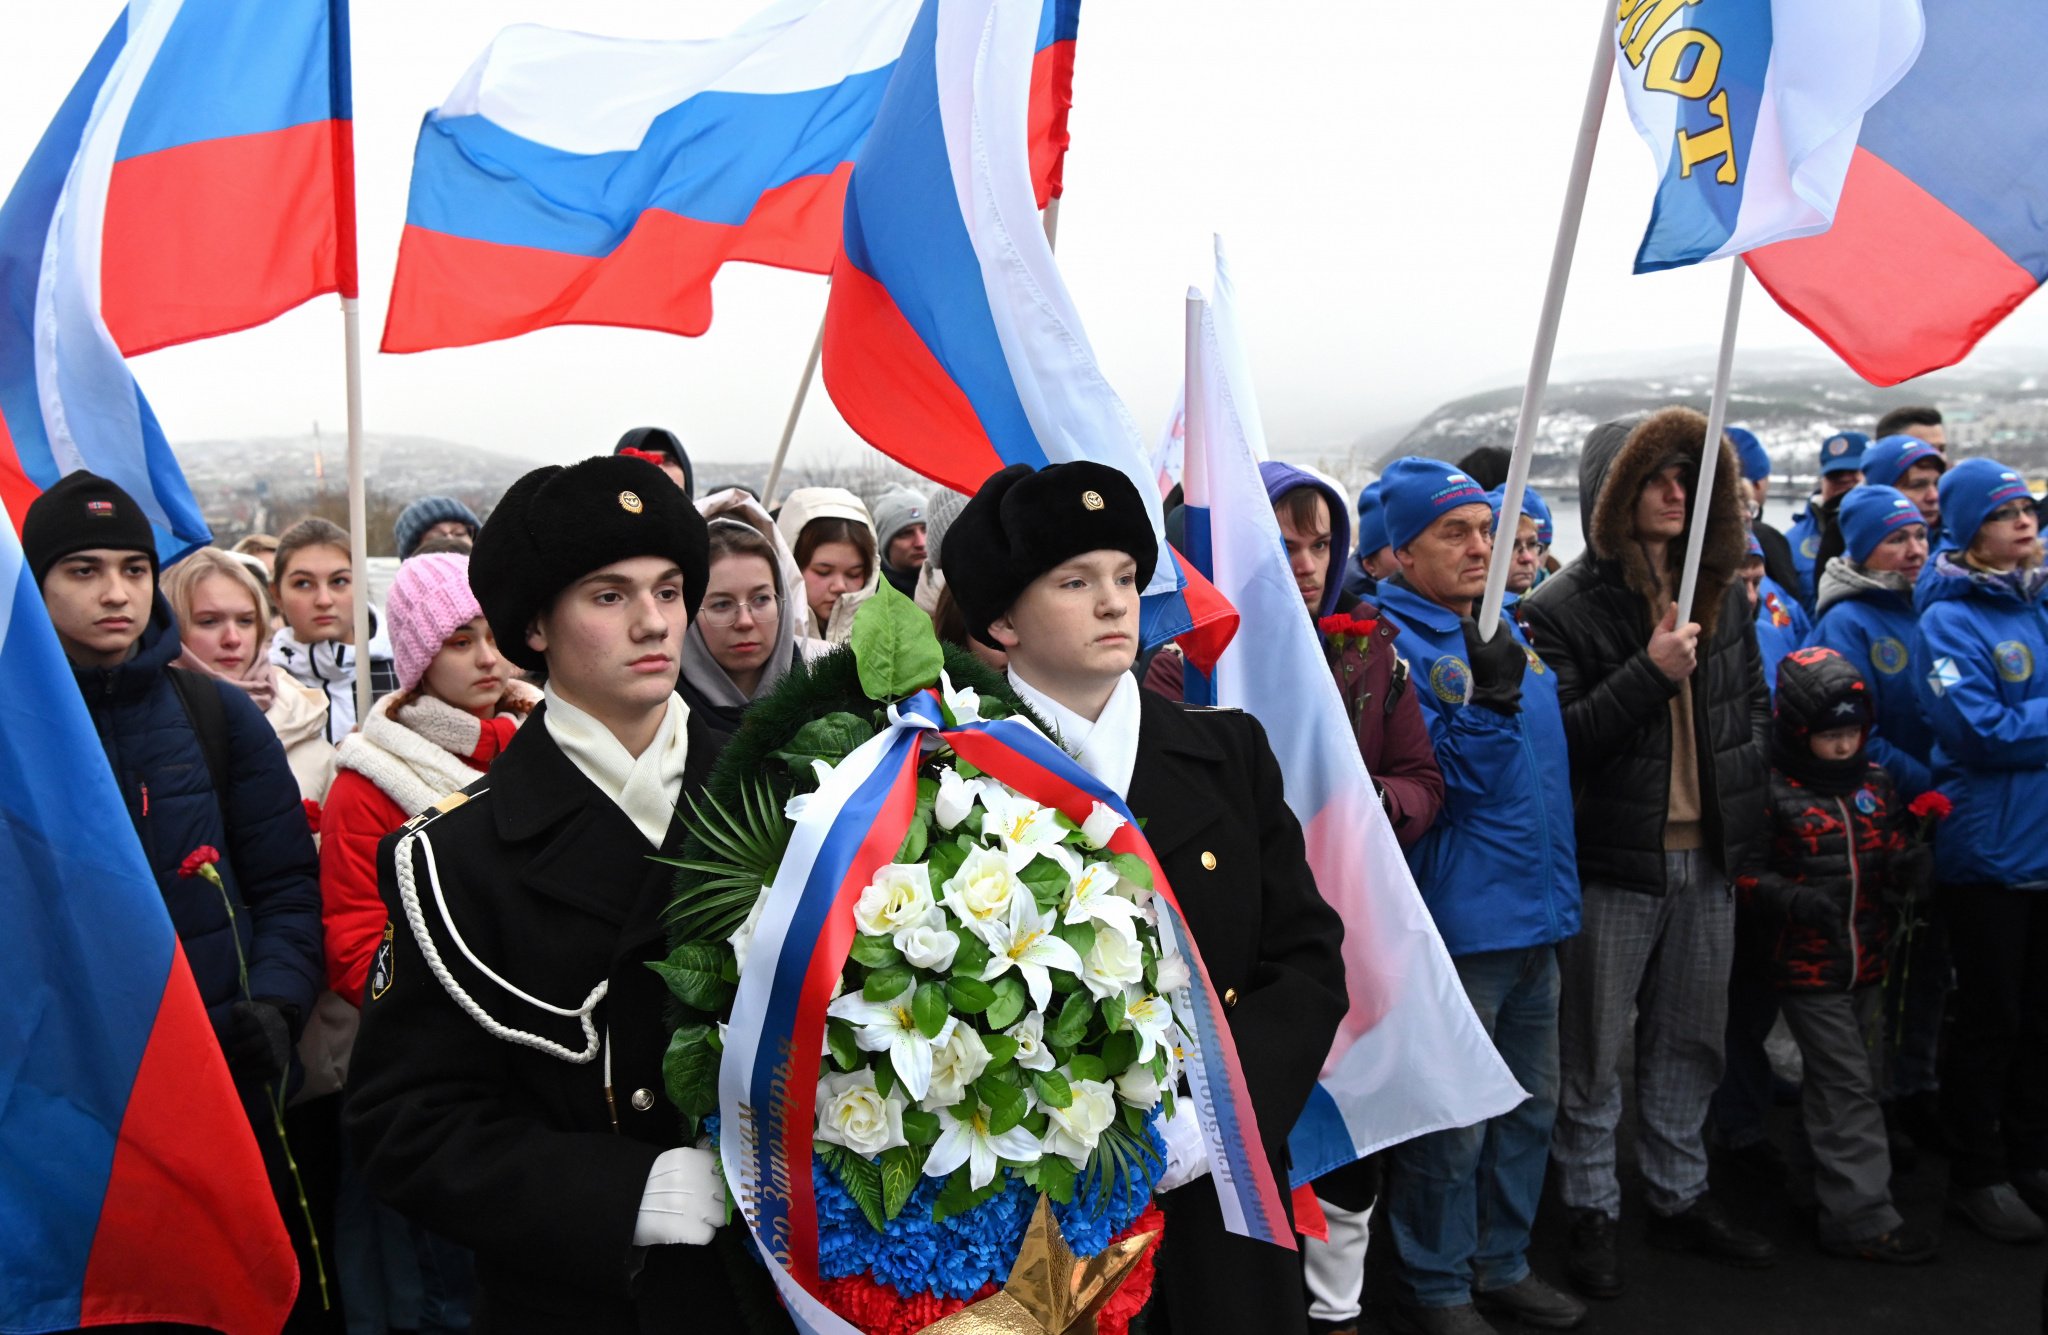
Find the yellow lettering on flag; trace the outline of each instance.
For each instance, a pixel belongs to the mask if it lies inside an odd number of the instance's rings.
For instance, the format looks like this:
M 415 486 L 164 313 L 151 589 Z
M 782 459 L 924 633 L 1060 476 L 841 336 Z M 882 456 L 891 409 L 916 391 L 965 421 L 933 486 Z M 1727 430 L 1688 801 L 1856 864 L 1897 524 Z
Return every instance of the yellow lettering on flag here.
M 1623 26 L 1618 36 L 1625 57 L 1632 67 L 1641 66 L 1646 51 L 1658 33 L 1685 7 L 1698 4 L 1701 0 L 1618 0 L 1617 21 Z
M 1723 160 L 1714 173 L 1717 183 L 1733 185 L 1739 178 L 1728 117 L 1727 93 L 1723 90 L 1716 93 L 1707 105 L 1717 122 L 1714 128 L 1700 135 L 1693 135 L 1681 128 L 1676 133 L 1682 178 L 1689 178 L 1695 167 L 1718 156 Z
M 1679 29 L 1660 41 L 1650 53 L 1648 67 L 1644 74 L 1644 85 L 1648 90 L 1668 92 L 1689 100 L 1705 97 L 1713 90 L 1722 62 L 1722 49 L 1719 43 L 1706 33 L 1696 29 Z M 1681 77 L 1679 71 L 1688 50 L 1697 50 L 1697 56 L 1690 73 Z

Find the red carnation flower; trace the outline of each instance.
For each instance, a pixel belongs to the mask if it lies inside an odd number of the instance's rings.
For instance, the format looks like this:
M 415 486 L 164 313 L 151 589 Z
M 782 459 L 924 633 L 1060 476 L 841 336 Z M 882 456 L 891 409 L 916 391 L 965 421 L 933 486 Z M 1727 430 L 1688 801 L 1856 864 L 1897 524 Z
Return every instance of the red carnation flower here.
M 1908 807 L 1909 813 L 1919 818 L 1924 822 L 1946 820 L 1953 812 L 1953 801 L 1938 791 L 1928 791 L 1912 801 Z
M 322 813 L 321 805 L 313 799 L 307 798 L 302 800 L 302 806 L 310 832 L 315 835 L 320 834 Z
M 1369 637 L 1374 634 L 1379 623 L 1378 619 L 1358 616 L 1354 616 L 1351 623 L 1352 632 L 1363 637 Z
M 178 876 L 185 878 L 191 878 L 202 874 L 202 870 L 219 862 L 221 855 L 218 849 L 209 845 L 202 845 L 195 849 L 184 858 L 180 865 Z
M 1319 631 L 1326 635 L 1342 635 L 1350 632 L 1352 628 L 1351 619 L 1343 614 L 1332 614 L 1318 619 L 1317 624 Z

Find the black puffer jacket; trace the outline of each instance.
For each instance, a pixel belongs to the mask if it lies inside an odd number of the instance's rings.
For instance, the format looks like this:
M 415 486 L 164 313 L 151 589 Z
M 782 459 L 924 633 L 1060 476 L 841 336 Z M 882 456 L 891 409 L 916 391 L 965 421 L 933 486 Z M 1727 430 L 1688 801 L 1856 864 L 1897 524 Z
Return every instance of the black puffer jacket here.
M 1657 580 L 1633 534 L 1633 509 L 1644 482 L 1675 455 L 1699 460 L 1706 422 L 1696 411 L 1674 408 L 1634 421 L 1604 424 L 1589 434 L 1580 463 L 1587 550 L 1541 585 L 1522 604 L 1535 649 L 1556 673 L 1572 765 L 1581 881 L 1658 895 L 1664 892 L 1664 845 L 1672 751 L 1670 703 L 1677 689 L 1647 654 Z M 1706 851 L 1729 877 L 1752 864 L 1760 848 L 1765 806 L 1765 750 L 1770 714 L 1754 627 L 1737 578 L 1747 546 L 1734 452 L 1723 442 L 1693 617 L 1703 627 L 1699 667 L 1692 679 Z

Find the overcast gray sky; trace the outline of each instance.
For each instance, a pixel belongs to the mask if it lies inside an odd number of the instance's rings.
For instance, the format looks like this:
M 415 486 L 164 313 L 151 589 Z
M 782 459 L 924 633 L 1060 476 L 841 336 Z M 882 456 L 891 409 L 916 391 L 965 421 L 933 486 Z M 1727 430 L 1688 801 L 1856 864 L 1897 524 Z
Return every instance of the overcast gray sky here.
M 1523 378 L 1598 20 L 1613 0 L 1553 0 L 1515 7 L 1337 3 L 1250 5 L 1215 0 L 1089 0 L 1083 11 L 1058 257 L 1109 376 L 1146 429 L 1163 418 L 1179 385 L 1183 292 L 1206 281 L 1211 232 L 1229 246 L 1269 440 L 1277 454 L 1319 455 L 1469 391 Z M 633 36 L 716 36 L 762 6 L 761 0 L 424 0 L 374 0 L 354 6 L 354 64 L 368 427 L 437 436 L 539 458 L 570 458 L 606 447 L 626 425 L 672 425 L 702 458 L 765 458 L 772 452 L 825 302 L 824 278 L 744 265 L 728 265 L 714 288 L 718 316 L 701 339 L 635 331 L 564 327 L 475 348 L 386 357 L 375 353 L 399 237 L 416 127 L 500 27 L 523 20 Z M 1651 161 L 1612 90 L 1560 340 L 1560 367 L 1583 374 L 1610 356 L 1639 371 L 1646 353 L 1710 348 L 1720 329 L 1725 264 L 1638 277 L 1629 269 L 1653 190 Z M 314 419 L 337 431 L 344 420 L 339 308 L 325 297 L 261 329 L 139 357 L 134 368 L 173 440 L 303 432 Z M 9 5 L 0 50 L 0 182 L 10 183 L 121 4 L 114 0 Z M 1751 284 L 1742 325 L 1742 347 L 1824 349 Z M 862 448 L 818 387 L 796 438 L 799 458 L 849 457 Z M 2048 307 L 2034 301 L 1986 340 L 1985 349 L 2048 345 Z

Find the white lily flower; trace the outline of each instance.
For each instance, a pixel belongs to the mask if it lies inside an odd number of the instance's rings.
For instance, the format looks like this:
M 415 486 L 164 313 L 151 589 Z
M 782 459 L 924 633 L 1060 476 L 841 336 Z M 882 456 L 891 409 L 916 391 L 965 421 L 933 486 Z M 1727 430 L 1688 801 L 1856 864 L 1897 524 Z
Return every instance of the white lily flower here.
M 911 1098 L 923 1099 L 931 1083 L 934 1048 L 949 1041 L 958 1020 L 950 1015 L 937 1035 L 928 1040 L 916 1026 L 911 1006 L 914 989 L 908 988 L 886 1003 L 869 1002 L 861 993 L 850 993 L 828 1004 L 827 1015 L 854 1024 L 857 1047 L 866 1052 L 888 1052 L 894 1070 Z
M 1060 844 L 1066 832 L 1058 822 L 1056 809 L 1042 806 L 995 784 L 984 785 L 981 797 L 987 815 L 983 827 L 983 835 L 1000 840 L 1012 871 L 1020 871 L 1037 856 Z
M 1124 1102 L 1143 1110 L 1149 1110 L 1161 1101 L 1161 1084 L 1146 1064 L 1135 1064 L 1113 1078 L 1118 1097 Z
M 1175 1026 L 1171 1007 L 1165 999 L 1156 995 L 1148 994 L 1127 1006 L 1125 1014 L 1126 1023 L 1138 1036 L 1140 1045 L 1139 1062 L 1149 1062 L 1158 1046 L 1165 1045 L 1169 1050 L 1174 1046 Z
M 934 1046 L 931 1085 L 921 1104 L 928 1112 L 963 1102 L 973 1084 L 985 1071 L 990 1061 L 990 1055 L 979 1033 L 970 1025 L 956 1025 L 946 1042 Z
M 980 699 L 978 693 L 969 688 L 955 688 L 951 682 L 949 674 L 942 669 L 940 683 L 942 698 L 957 724 L 962 724 L 980 721 L 979 707 Z
M 1100 849 L 1106 846 L 1117 830 L 1127 823 L 1123 817 L 1101 802 L 1095 802 L 1087 819 L 1082 823 L 1081 832 L 1086 843 L 1091 849 Z
M 1101 1136 L 1117 1115 L 1110 1084 L 1100 1081 L 1069 1079 L 1072 1096 L 1071 1104 L 1065 1109 L 1044 1107 L 1049 1123 L 1042 1142 L 1043 1153 L 1063 1155 L 1077 1169 L 1085 1167 Z
M 895 947 L 913 967 L 940 972 L 950 971 L 959 947 L 959 937 L 945 926 L 944 911 L 935 908 L 923 921 L 898 930 L 893 939 Z
M 1001 1160 L 1027 1164 L 1043 1157 L 1038 1139 L 1020 1125 L 996 1136 L 988 1132 L 990 1115 L 985 1105 L 977 1104 L 973 1114 L 965 1119 L 958 1117 L 950 1106 L 938 1110 L 943 1128 L 925 1163 L 924 1175 L 941 1178 L 966 1163 L 969 1167 L 971 1187 L 978 1190 L 993 1180 Z
M 1082 971 L 1082 961 L 1073 947 L 1053 933 L 1054 915 L 1040 912 L 1027 892 L 1012 897 L 1007 920 L 986 924 L 982 936 L 992 955 L 980 979 L 990 983 L 1014 967 L 1024 979 L 1035 1009 L 1043 1012 L 1051 997 L 1050 968 L 1078 974 Z
M 1013 902 L 1020 898 L 1028 903 L 1032 902 L 1031 892 L 1019 882 L 1004 855 L 996 850 L 978 847 L 969 853 L 956 873 L 942 884 L 942 902 L 957 920 L 985 942 L 991 942 L 991 924 L 1000 924 L 1007 915 Z
M 866 1067 L 851 1072 L 826 1074 L 819 1082 L 816 1097 L 816 1138 L 845 1147 L 869 1159 L 889 1149 L 907 1144 L 902 1128 L 902 1116 L 906 1106 L 895 1090 L 885 1097 L 878 1092 L 873 1070 Z
M 981 781 L 965 779 L 951 766 L 940 766 L 937 771 L 938 789 L 933 808 L 933 816 L 942 831 L 951 832 L 969 816 L 982 790 Z
M 1033 1011 L 1002 1032 L 1019 1044 L 1013 1060 L 1019 1067 L 1031 1070 L 1051 1070 L 1055 1064 L 1054 1056 L 1043 1042 L 1044 1016 L 1039 1012 Z
M 903 864 L 891 863 L 878 869 L 857 900 L 853 911 L 858 930 L 870 936 L 892 936 L 901 930 L 927 922 L 936 907 L 931 887 L 929 867 L 924 864 Z
M 1097 1000 L 1123 993 L 1126 988 L 1143 984 L 1143 955 L 1134 933 L 1128 936 L 1119 931 L 1097 929 L 1093 946 L 1084 958 L 1080 976 L 1084 984 Z
M 1143 911 L 1130 900 L 1116 892 L 1121 876 L 1109 863 L 1095 862 L 1087 865 L 1072 884 L 1062 920 L 1069 925 L 1090 919 L 1112 928 L 1132 943 L 1136 942 L 1137 924 L 1143 920 Z
M 763 886 L 742 925 L 729 936 L 728 940 L 734 952 L 736 969 L 743 972 L 752 940 L 764 911 L 770 888 Z
M 786 801 L 784 809 L 785 818 L 793 822 L 801 820 L 811 801 L 816 795 L 815 791 L 810 793 L 794 794 Z M 832 775 L 834 767 L 819 759 L 813 759 L 811 764 L 818 783 L 818 788 L 822 788 Z

